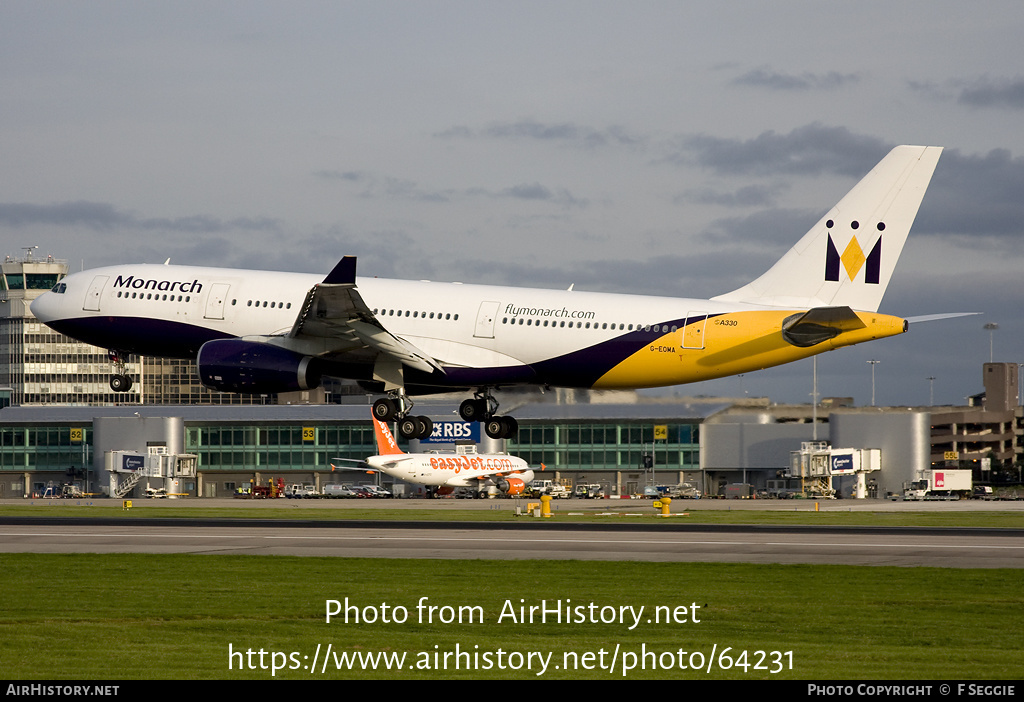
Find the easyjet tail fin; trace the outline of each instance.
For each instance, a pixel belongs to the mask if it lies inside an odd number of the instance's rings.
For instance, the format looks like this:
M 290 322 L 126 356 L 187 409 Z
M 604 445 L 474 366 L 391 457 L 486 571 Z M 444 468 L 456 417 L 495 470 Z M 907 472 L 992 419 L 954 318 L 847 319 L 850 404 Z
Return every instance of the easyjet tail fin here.
M 711 299 L 788 308 L 844 307 L 864 311 L 877 311 L 941 153 L 941 147 L 897 146 L 873 169 L 766 273 L 748 285 Z
M 399 447 L 386 423 L 373 418 L 374 429 L 378 455 L 382 455 L 405 454 Z

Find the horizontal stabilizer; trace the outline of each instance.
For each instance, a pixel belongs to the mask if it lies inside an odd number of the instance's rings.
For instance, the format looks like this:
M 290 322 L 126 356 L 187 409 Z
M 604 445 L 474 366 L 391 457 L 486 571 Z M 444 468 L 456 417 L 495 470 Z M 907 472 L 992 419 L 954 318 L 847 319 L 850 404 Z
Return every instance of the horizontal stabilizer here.
M 865 324 L 849 306 L 814 308 L 804 313 L 791 316 L 783 322 L 782 333 L 787 342 L 798 347 L 809 347 L 836 337 L 843 332 L 866 328 Z
M 913 317 L 909 317 L 905 320 L 909 323 L 927 322 L 969 316 L 981 315 L 983 313 L 943 313 L 927 315 L 922 315 Z
M 372 473 L 377 471 L 364 461 L 365 460 L 344 458 L 331 458 L 331 466 L 332 470 L 339 470 L 356 471 Z M 341 463 L 348 463 L 353 465 L 337 465 L 336 462 Z

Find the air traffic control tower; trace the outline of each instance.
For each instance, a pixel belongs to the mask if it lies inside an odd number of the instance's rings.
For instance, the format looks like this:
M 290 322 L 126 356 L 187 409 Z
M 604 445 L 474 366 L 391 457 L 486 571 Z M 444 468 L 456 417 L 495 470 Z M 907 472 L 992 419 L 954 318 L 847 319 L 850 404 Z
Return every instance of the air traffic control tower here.
M 10 390 L 10 404 L 18 405 L 66 404 L 64 405 L 131 403 L 139 401 L 139 391 L 115 396 L 108 384 L 110 366 L 106 351 L 71 339 L 50 329 L 34 318 L 30 310 L 30 303 L 42 293 L 52 288 L 68 271 L 67 260 L 36 256 L 35 246 L 22 248 L 26 252 L 22 257 L 6 256 L 0 266 L 0 386 Z M 136 378 L 140 376 L 141 368 L 132 366 L 131 371 Z

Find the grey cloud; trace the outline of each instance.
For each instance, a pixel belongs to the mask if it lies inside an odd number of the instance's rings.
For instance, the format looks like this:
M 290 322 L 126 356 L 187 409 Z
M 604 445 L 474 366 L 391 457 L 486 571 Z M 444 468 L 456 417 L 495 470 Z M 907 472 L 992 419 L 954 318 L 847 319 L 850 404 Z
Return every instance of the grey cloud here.
M 438 138 L 471 138 L 478 137 L 494 139 L 527 139 L 563 143 L 588 148 L 592 148 L 611 145 L 638 146 L 643 144 L 645 140 L 641 137 L 630 133 L 622 126 L 612 126 L 601 129 L 570 123 L 544 123 L 533 120 L 523 120 L 516 122 L 496 123 L 476 130 L 466 126 L 456 126 L 435 134 Z
M 491 259 L 465 262 L 476 274 L 490 283 L 542 288 L 565 289 L 572 283 L 575 290 L 683 297 L 709 297 L 738 287 L 749 280 L 743 278 L 747 269 L 761 273 L 761 257 L 738 251 L 680 255 L 664 255 L 644 260 L 608 259 L 568 261 L 563 260 L 554 265 L 532 262 L 498 261 Z
M 988 78 L 981 79 L 973 85 L 964 87 L 960 92 L 958 98 L 958 103 L 973 107 L 994 108 L 1024 109 L 1024 78 L 1017 77 L 1013 79 L 992 80 Z
M 817 175 L 824 173 L 833 173 L 850 176 L 861 176 L 868 172 L 891 147 L 879 138 L 855 134 L 845 127 L 830 127 L 815 123 L 793 129 L 787 135 L 769 131 L 749 140 L 729 139 L 703 135 L 682 138 L 675 148 L 663 160 L 683 164 L 694 163 L 722 174 L 743 174 L 766 175 L 786 174 Z
M 106 231 L 116 229 L 134 229 L 146 231 L 169 231 L 191 233 L 201 232 L 206 233 L 236 230 L 259 231 L 276 231 L 280 224 L 271 218 L 238 218 L 226 220 L 205 215 L 195 215 L 173 218 L 141 218 L 133 214 L 119 211 L 111 204 L 80 201 L 43 205 L 24 203 L 0 203 L 0 225 L 15 227 L 46 225 L 66 227 L 84 226 L 97 231 Z
M 786 188 L 781 185 L 752 185 L 739 188 L 731 192 L 721 192 L 706 188 L 686 191 L 673 199 L 677 204 L 688 203 L 722 205 L 728 207 L 759 207 L 773 205 L 776 201 L 778 194 Z
M 364 171 L 352 171 L 322 170 L 314 172 L 314 176 L 323 180 L 354 184 L 362 187 L 360 196 L 366 198 L 386 197 L 403 200 L 425 202 L 448 202 L 453 192 L 444 190 L 427 190 L 420 187 L 415 181 L 388 176 L 380 176 Z
M 917 235 L 939 235 L 971 241 L 971 246 L 984 245 L 983 238 L 993 237 L 992 248 L 1019 250 L 1024 227 L 1024 158 L 1014 157 L 1006 149 L 995 149 L 983 154 L 966 154 L 948 147 L 943 153 L 915 224 Z M 855 134 L 843 127 L 827 127 L 812 123 L 783 135 L 768 131 L 751 140 L 722 139 L 705 136 L 694 137 L 685 141 L 679 152 L 679 158 L 690 156 L 701 165 L 722 174 L 775 175 L 779 174 L 816 175 L 827 173 L 859 178 L 866 174 L 892 146 L 875 137 Z M 805 224 L 787 232 L 786 237 L 805 231 L 822 212 L 812 214 L 770 210 L 742 218 L 723 219 L 713 224 L 711 232 L 730 239 L 746 238 L 744 232 L 754 230 L 767 232 L 770 239 L 779 239 L 783 233 L 779 225 L 796 226 L 798 220 L 804 220 Z M 724 205 L 729 197 L 719 197 Z
M 860 75 L 853 73 L 844 74 L 834 71 L 823 73 L 816 73 L 806 72 L 798 74 L 789 74 L 765 68 L 760 68 L 748 72 L 733 80 L 735 84 L 769 88 L 775 90 L 799 91 L 812 90 L 830 90 L 840 88 L 860 81 Z
M 996 149 L 982 155 L 966 155 L 955 149 L 946 149 L 941 157 L 932 182 L 915 225 L 915 232 L 975 240 L 972 246 L 978 246 L 978 237 L 994 237 L 1019 251 L 1024 222 L 1024 158 L 1011 156 L 1008 150 Z
M 767 209 L 752 213 L 744 217 L 731 217 L 717 219 L 710 224 L 705 234 L 711 241 L 726 242 L 748 242 L 757 244 L 757 250 L 763 253 L 765 268 L 780 256 L 814 225 L 827 208 L 823 207 L 821 211 L 790 209 Z
M 322 170 L 313 173 L 316 177 L 327 180 L 338 180 L 352 182 L 365 182 L 370 176 L 364 172 L 352 171 Z
M 526 184 L 514 186 L 502 192 L 512 197 L 524 199 L 539 200 L 550 200 L 553 196 L 552 191 L 548 188 L 537 183 L 532 184 Z
M 363 187 L 359 196 L 367 198 L 389 198 L 401 200 L 424 202 L 450 202 L 457 198 L 485 197 L 498 199 L 503 198 L 548 202 L 564 206 L 585 206 L 588 201 L 574 197 L 566 188 L 553 189 L 539 183 L 524 183 L 497 190 L 476 187 L 461 189 L 450 189 L 432 190 L 420 187 L 416 181 L 389 176 L 379 176 L 364 172 L 319 171 L 316 175 L 321 178 L 355 184 Z
M 123 225 L 130 221 L 130 216 L 117 212 L 111 204 L 80 201 L 43 205 L 28 203 L 0 203 L 0 224 L 13 227 L 21 227 L 39 224 L 59 226 L 85 226 L 99 230 Z
M 538 183 L 522 184 L 507 188 L 493 195 L 497 197 L 508 197 L 517 199 L 545 201 L 564 206 L 573 206 L 578 207 L 587 205 L 587 201 L 575 197 L 567 190 L 563 188 L 553 190 Z

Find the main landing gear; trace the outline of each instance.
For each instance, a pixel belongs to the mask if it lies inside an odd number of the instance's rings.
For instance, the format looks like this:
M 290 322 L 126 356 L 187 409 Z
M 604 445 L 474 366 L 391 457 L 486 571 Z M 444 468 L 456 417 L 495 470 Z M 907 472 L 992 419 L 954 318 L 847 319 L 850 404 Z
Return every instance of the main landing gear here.
M 390 422 L 398 418 L 398 430 L 403 439 L 424 439 L 430 436 L 433 430 L 433 423 L 427 416 L 413 416 L 409 414 L 412 408 L 412 403 L 405 397 L 404 393 L 396 392 L 391 396 L 375 401 L 372 408 L 374 418 L 383 422 Z
M 412 403 L 401 390 L 391 390 L 388 397 L 373 402 L 372 413 L 375 419 L 384 422 L 398 421 L 398 431 L 403 439 L 423 439 L 429 437 L 433 430 L 433 423 L 427 416 L 411 416 Z M 488 392 L 475 393 L 475 399 L 464 401 L 460 406 L 459 413 L 463 420 L 473 422 L 483 422 L 486 435 L 493 439 L 507 439 L 515 437 L 518 432 L 518 423 L 512 416 L 496 416 L 499 402 Z
M 126 373 L 127 359 L 127 355 L 114 350 L 108 350 L 108 356 L 114 368 L 115 373 L 111 377 L 109 383 L 111 390 L 117 393 L 129 392 L 133 384 L 132 378 Z
M 461 403 L 459 413 L 463 420 L 483 422 L 486 434 L 493 439 L 506 439 L 515 437 L 518 431 L 518 423 L 512 416 L 495 416 L 498 406 L 496 399 L 489 392 L 475 393 L 475 399 L 465 401 Z

